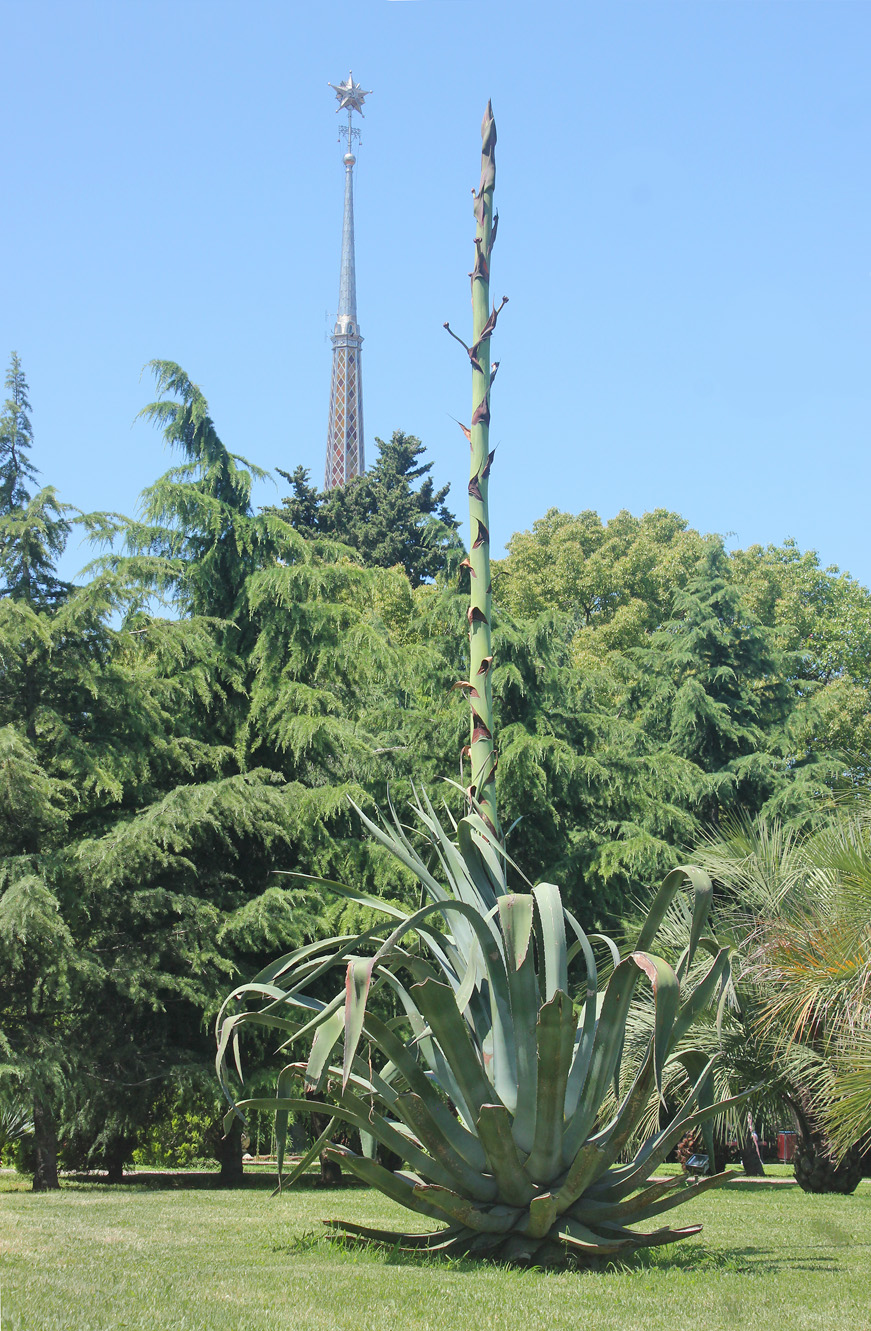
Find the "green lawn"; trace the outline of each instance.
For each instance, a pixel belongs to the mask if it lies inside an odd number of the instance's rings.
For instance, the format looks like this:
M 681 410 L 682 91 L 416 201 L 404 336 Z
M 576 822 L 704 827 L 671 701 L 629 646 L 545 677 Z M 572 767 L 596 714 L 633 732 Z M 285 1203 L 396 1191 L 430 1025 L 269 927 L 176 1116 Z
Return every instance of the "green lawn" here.
M 570 1273 L 523 1272 L 344 1249 L 322 1237 L 321 1217 L 347 1217 L 366 1223 L 395 1224 L 400 1210 L 370 1190 L 294 1190 L 272 1201 L 259 1178 L 240 1191 L 173 1187 L 161 1177 L 117 1188 L 88 1182 L 66 1184 L 59 1193 L 33 1196 L 13 1174 L 0 1173 L 0 1242 L 2 1246 L 0 1326 L 3 1331 L 365 1331 L 620 1331 L 715 1331 L 719 1328 L 871 1330 L 871 1182 L 865 1180 L 853 1196 L 808 1197 L 793 1185 L 739 1180 L 686 1206 L 682 1223 L 704 1222 L 702 1235 L 605 1271 Z

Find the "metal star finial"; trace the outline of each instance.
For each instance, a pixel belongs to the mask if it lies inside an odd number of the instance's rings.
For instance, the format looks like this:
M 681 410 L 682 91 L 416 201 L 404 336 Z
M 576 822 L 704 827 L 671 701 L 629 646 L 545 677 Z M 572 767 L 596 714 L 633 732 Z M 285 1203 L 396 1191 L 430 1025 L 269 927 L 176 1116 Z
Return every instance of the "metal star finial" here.
M 329 84 L 336 94 L 339 105 L 335 110 L 339 111 L 345 109 L 357 111 L 362 117 L 365 97 L 371 95 L 371 90 L 364 91 L 361 85 L 353 80 L 353 74 L 349 71 L 349 77 L 345 82 L 338 85 Z

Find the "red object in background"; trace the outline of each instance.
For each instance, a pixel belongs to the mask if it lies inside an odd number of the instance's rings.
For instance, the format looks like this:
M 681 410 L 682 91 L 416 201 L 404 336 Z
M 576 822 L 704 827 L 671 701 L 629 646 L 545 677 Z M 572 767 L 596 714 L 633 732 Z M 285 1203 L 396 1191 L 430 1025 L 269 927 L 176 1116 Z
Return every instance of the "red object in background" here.
M 778 1160 L 782 1163 L 790 1162 L 794 1157 L 797 1144 L 797 1133 L 793 1131 L 784 1131 L 778 1133 L 777 1142 L 777 1148 Z

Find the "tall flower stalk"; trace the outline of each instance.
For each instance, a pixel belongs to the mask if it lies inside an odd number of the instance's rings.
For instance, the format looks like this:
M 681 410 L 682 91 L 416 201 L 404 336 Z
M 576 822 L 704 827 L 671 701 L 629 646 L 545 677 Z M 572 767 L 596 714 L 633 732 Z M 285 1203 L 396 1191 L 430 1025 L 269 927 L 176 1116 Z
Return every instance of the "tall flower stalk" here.
M 471 777 L 468 793 L 493 831 L 499 835 L 495 780 L 497 757 L 495 744 L 492 692 L 493 659 L 491 625 L 492 604 L 490 558 L 489 478 L 493 455 L 489 447 L 490 389 L 499 362 L 491 362 L 490 341 L 506 297 L 498 307 L 490 305 L 490 261 L 499 218 L 494 209 L 496 125 L 489 100 L 481 126 L 482 140 L 481 179 L 473 201 L 476 225 L 474 266 L 470 274 L 474 337 L 469 347 L 445 324 L 446 329 L 466 349 L 472 368 L 472 415 L 470 428 L 461 426 L 470 443 L 469 515 L 470 519 L 470 554 L 465 563 L 470 575 L 470 603 L 468 613 L 470 641 L 470 680 L 460 682 L 468 691 L 471 713 L 469 754 Z

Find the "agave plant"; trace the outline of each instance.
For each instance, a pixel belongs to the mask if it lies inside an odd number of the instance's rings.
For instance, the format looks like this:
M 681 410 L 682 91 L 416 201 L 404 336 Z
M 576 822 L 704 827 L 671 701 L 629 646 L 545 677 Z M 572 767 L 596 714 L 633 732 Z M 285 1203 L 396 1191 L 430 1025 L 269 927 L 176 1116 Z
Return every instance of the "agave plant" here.
M 348 1222 L 330 1222 L 356 1240 L 536 1262 L 602 1257 L 687 1236 L 700 1227 L 633 1229 L 728 1177 L 652 1179 L 652 1174 L 678 1140 L 743 1097 L 713 1103 L 712 1059 L 687 1046 L 686 1035 L 697 1016 L 727 994 L 729 953 L 704 932 L 712 894 L 710 879 L 697 869 L 675 869 L 665 878 L 630 954 L 622 959 L 612 939 L 586 933 L 551 883 L 531 884 L 506 855 L 496 804 L 488 506 L 491 339 L 501 306 L 489 308 L 489 265 L 497 226 L 493 208 L 496 130 L 489 103 L 482 123 L 482 171 L 475 202 L 476 236 L 472 279 L 473 340 L 467 351 L 473 379 L 470 477 L 470 679 L 458 683 L 469 699 L 471 718 L 466 816 L 445 829 L 425 794 L 414 796 L 414 827 L 404 825 L 391 806 L 392 822 L 380 825 L 356 810 L 367 830 L 409 870 L 423 890 L 420 908 L 410 911 L 335 882 L 308 880 L 387 917 L 393 925 L 314 942 L 277 960 L 235 991 L 219 1015 L 217 1069 L 234 1114 L 259 1108 L 275 1112 L 280 1179 L 290 1114 L 315 1110 L 330 1122 L 290 1177 L 297 1178 L 322 1149 L 360 1179 L 439 1227 L 424 1232 L 379 1230 Z M 275 1096 L 235 1100 L 228 1061 L 231 1051 L 241 1079 L 240 1035 L 251 1025 L 279 1033 L 282 1049 L 310 1037 L 307 1056 L 282 1068 Z M 677 1058 L 692 1080 L 681 1109 L 628 1159 L 623 1158 L 652 1099 L 661 1094 L 664 1072 Z M 649 951 L 670 904 L 688 883 L 693 893 L 688 945 L 674 966 Z M 639 1059 L 624 1058 L 626 1021 L 639 979 L 651 984 L 654 1022 Z M 361 1153 L 330 1142 L 337 1123 L 360 1132 Z M 331 999 L 323 1000 L 325 978 L 338 967 L 345 980 Z M 390 1170 L 375 1157 L 378 1143 L 407 1167 Z M 509 890 L 510 871 L 524 891 Z
M 698 869 L 675 869 L 664 880 L 630 954 L 622 959 L 610 938 L 587 934 L 550 883 L 513 893 L 506 887 L 507 856 L 484 818 L 474 811 L 447 832 L 424 794 L 415 799 L 416 833 L 398 820 L 381 827 L 358 811 L 369 832 L 411 870 L 423 889 L 424 905 L 410 912 L 334 882 L 321 885 L 392 919 L 394 928 L 316 942 L 278 959 L 235 993 L 219 1018 L 218 1074 L 232 1098 L 227 1055 L 234 1049 L 240 1073 L 239 1034 L 250 1025 L 266 1027 L 283 1037 L 282 1048 L 310 1036 L 307 1059 L 288 1063 L 278 1077 L 277 1095 L 239 1100 L 235 1110 L 273 1109 L 282 1171 L 289 1114 L 313 1110 L 330 1115 L 330 1125 L 290 1176 L 297 1177 L 321 1149 L 363 1181 L 441 1227 L 424 1233 L 383 1231 L 347 1222 L 329 1222 L 359 1239 L 538 1263 L 576 1256 L 591 1258 L 684 1238 L 701 1227 L 632 1229 L 728 1177 L 650 1179 L 679 1138 L 743 1098 L 712 1102 L 712 1059 L 686 1047 L 685 1035 L 696 1017 L 726 993 L 730 952 L 704 933 L 711 899 L 711 881 Z M 680 1110 L 624 1164 L 625 1150 L 677 1047 L 693 1084 Z M 690 943 L 674 968 L 649 950 L 669 905 L 687 883 L 693 891 Z M 653 1029 L 641 1061 L 627 1072 L 622 1055 L 627 1014 L 639 979 L 650 983 L 655 1011 Z M 339 1122 L 400 1157 L 407 1167 L 391 1171 L 366 1152 L 325 1144 Z M 338 967 L 345 981 L 330 1002 L 312 996 L 323 976 Z M 381 990 L 395 999 L 399 1015 L 387 1019 L 373 1010 L 372 996 Z M 686 984 L 697 950 L 710 960 L 693 986 Z M 608 956 L 608 981 L 602 984 L 596 951 Z M 616 1089 L 617 1110 L 603 1118 L 602 1106 Z M 413 836 L 438 869 L 432 873 Z

